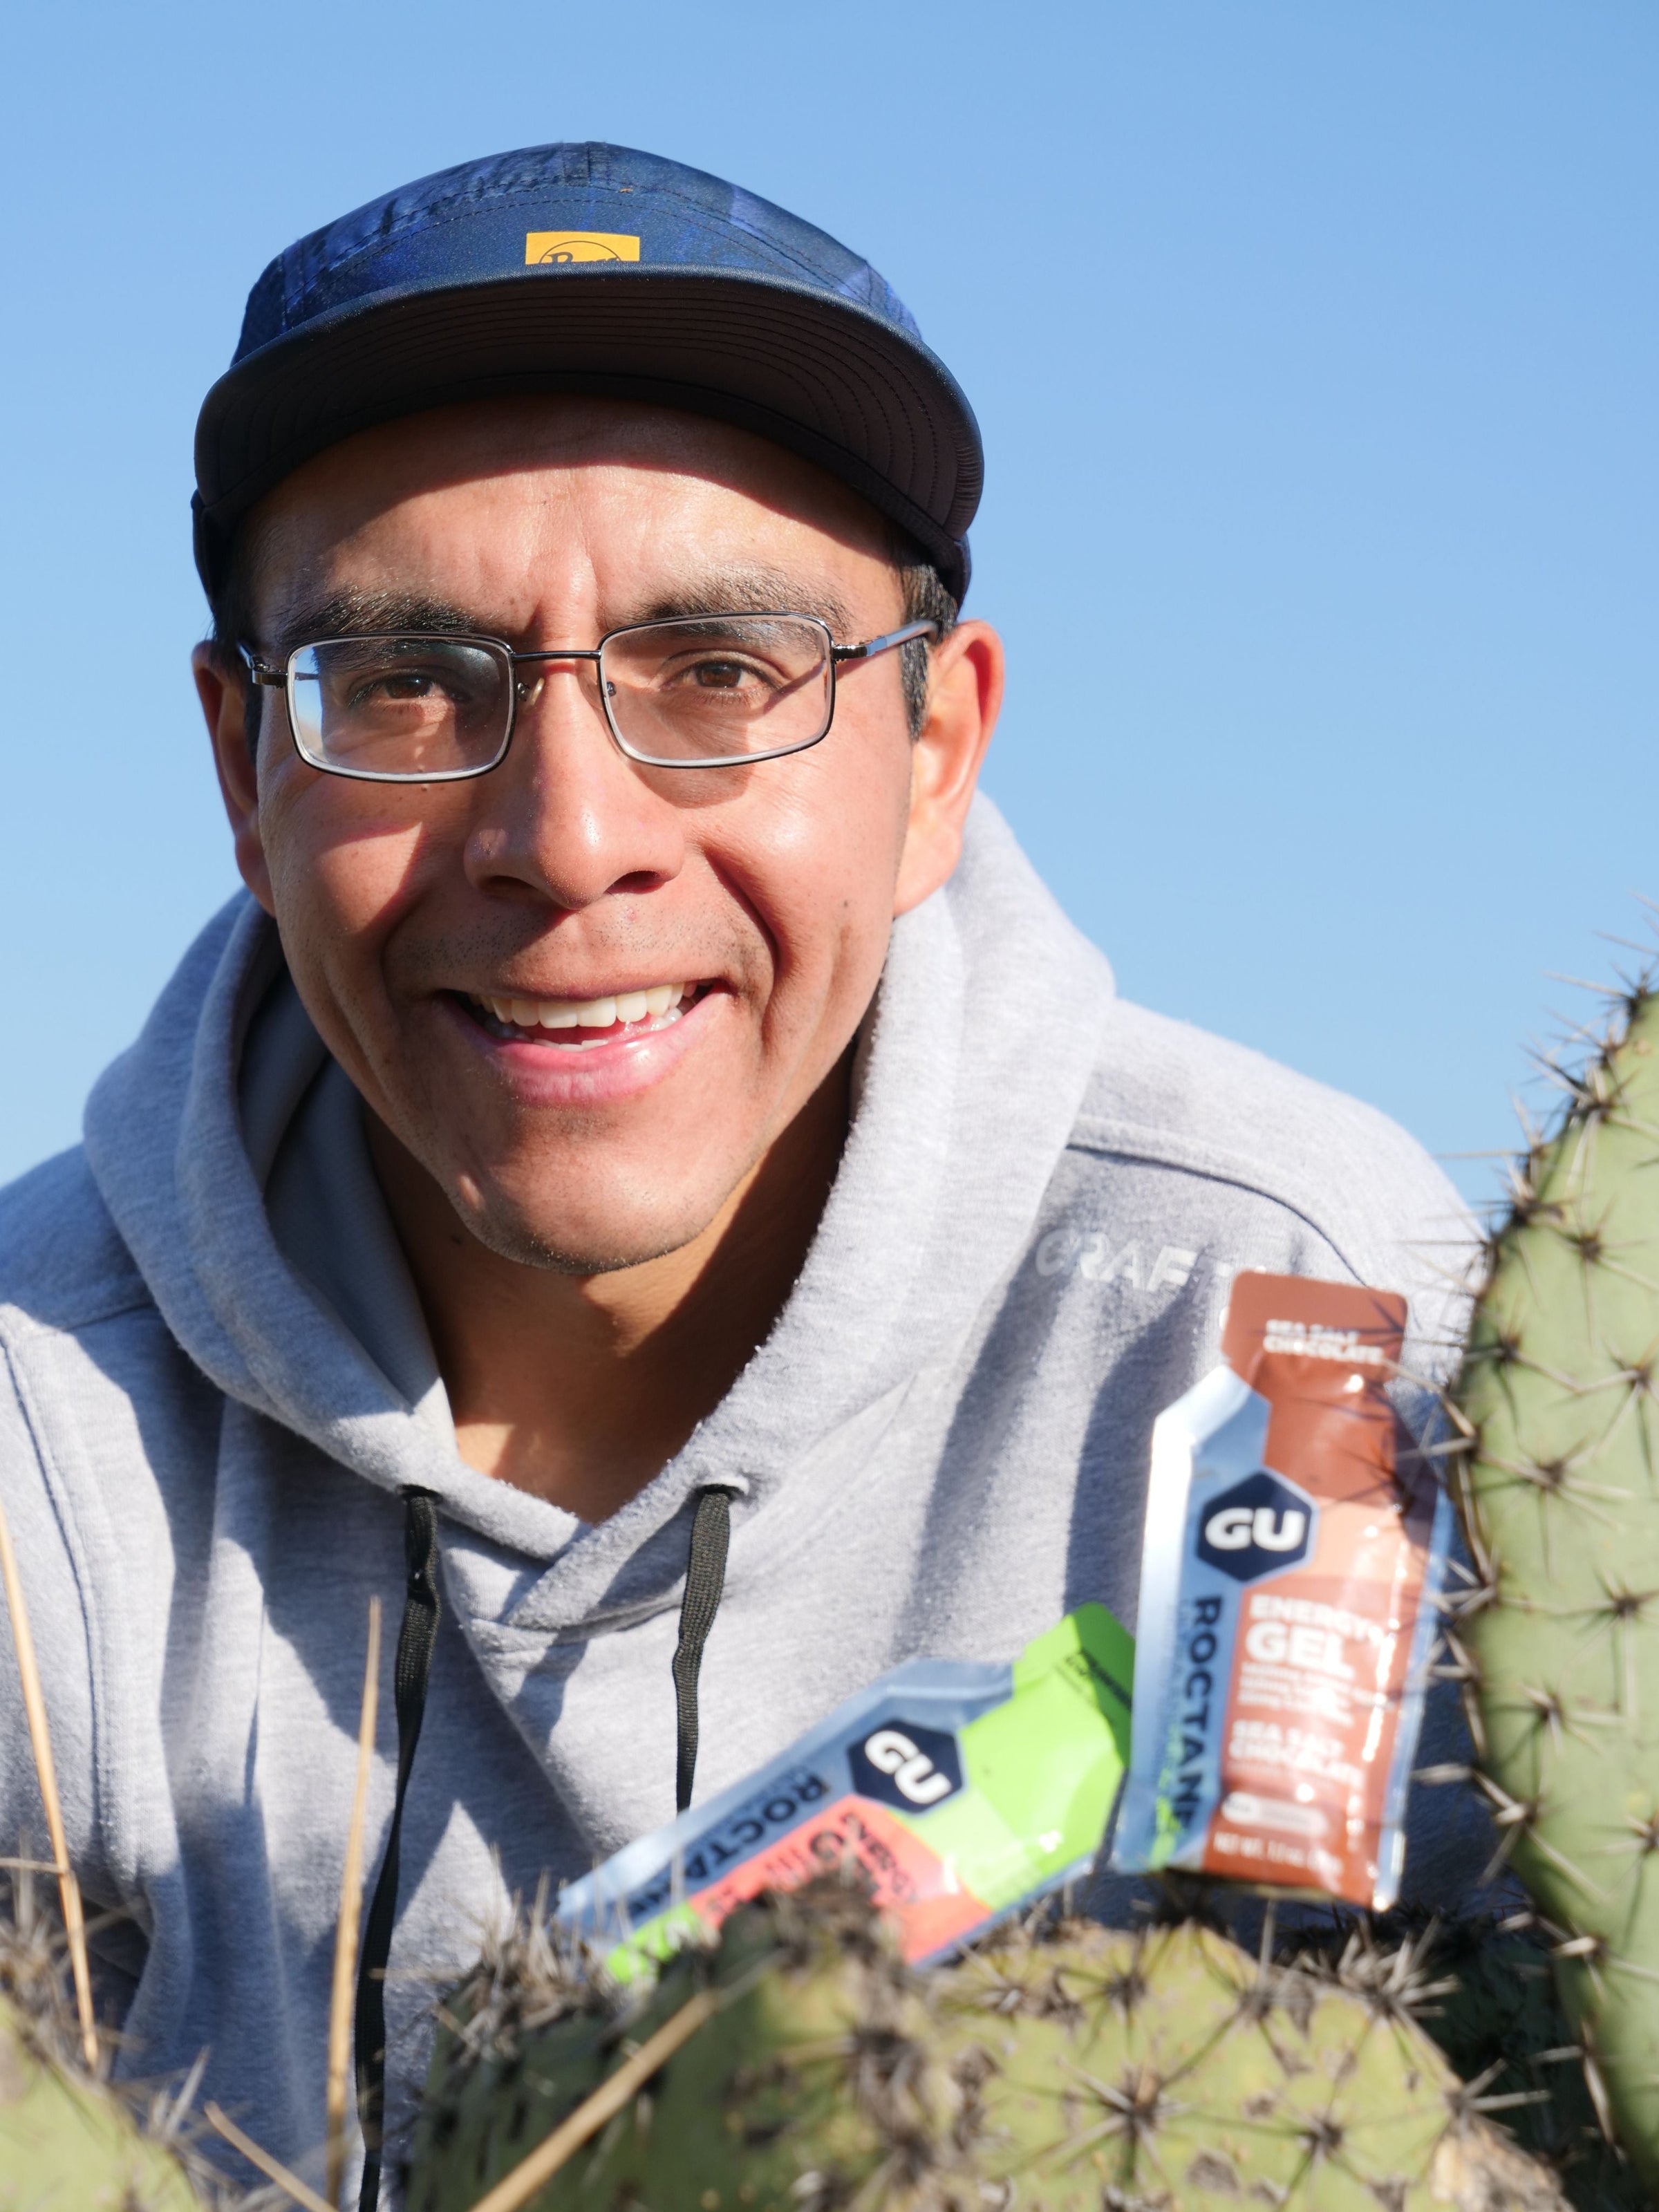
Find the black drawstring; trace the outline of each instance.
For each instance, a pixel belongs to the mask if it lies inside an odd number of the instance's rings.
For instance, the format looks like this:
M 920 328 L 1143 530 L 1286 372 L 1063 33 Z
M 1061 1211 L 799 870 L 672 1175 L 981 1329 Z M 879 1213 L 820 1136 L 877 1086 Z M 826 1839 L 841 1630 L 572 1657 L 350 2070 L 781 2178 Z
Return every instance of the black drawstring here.
M 723 1594 L 729 1538 L 731 1489 L 707 1487 L 699 1495 L 693 1522 L 685 1583 L 681 1608 L 679 1640 L 672 1667 L 677 1701 L 677 1812 L 684 1812 L 690 1803 L 698 1747 L 698 1680 L 704 1647 Z
M 438 1523 L 434 1494 L 413 1489 L 404 1492 L 407 1586 L 395 1661 L 394 1694 L 398 1736 L 398 1761 L 392 1814 L 378 1879 L 365 1925 L 356 1990 L 356 2035 L 358 2105 L 366 2150 L 358 2212 L 376 2212 L 379 2202 L 384 2123 L 386 2042 L 385 1981 L 397 1911 L 401 1826 L 410 1774 L 421 1729 L 441 1608 L 438 1582 Z M 713 1486 L 700 1492 L 694 1515 L 678 1644 L 672 1667 L 677 1704 L 677 1811 L 685 1810 L 690 1802 L 698 1747 L 698 1681 L 704 1647 L 723 1595 L 733 1490 Z
M 398 1740 L 398 1758 L 393 1810 L 381 1864 L 365 1926 L 356 1989 L 356 2041 L 358 2104 L 366 2149 L 358 2212 L 375 2212 L 379 2201 L 384 2118 L 386 2045 L 385 1980 L 397 1910 L 401 1826 L 409 1782 L 421 1729 L 441 1607 L 438 1583 L 438 1524 L 434 1494 L 412 1489 L 405 1491 L 406 1593 L 395 1659 L 394 1695 Z

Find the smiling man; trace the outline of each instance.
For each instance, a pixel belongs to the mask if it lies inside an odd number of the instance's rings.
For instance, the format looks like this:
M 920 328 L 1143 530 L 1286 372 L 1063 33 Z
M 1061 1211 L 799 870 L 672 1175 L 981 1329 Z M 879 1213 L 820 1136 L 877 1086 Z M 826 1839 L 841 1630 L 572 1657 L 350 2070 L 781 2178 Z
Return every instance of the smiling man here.
M 949 877 L 1000 686 L 1000 648 L 984 624 L 962 623 L 932 646 L 924 709 L 908 727 L 902 660 L 945 626 L 911 614 L 890 525 L 824 471 L 746 431 L 658 406 L 542 397 L 442 407 L 348 439 L 301 467 L 267 496 L 246 530 L 228 621 L 197 665 L 245 880 L 279 926 L 289 975 L 330 1054 L 368 1105 L 368 1150 L 421 1291 L 464 1459 L 594 1523 L 629 1503 L 721 1400 L 783 1306 L 823 1210 L 849 1122 L 850 1043 L 876 993 L 893 923 Z M 922 596 L 949 611 L 931 574 Z
M 1002 1660 L 1085 1598 L 1133 1622 L 1152 1420 L 1216 1359 L 1219 1313 L 1241 1266 L 1361 1279 L 1410 1291 L 1423 1363 L 1444 1329 L 1435 1282 L 1456 1203 L 1418 1149 L 1382 1119 L 1235 1048 L 1124 1005 L 975 787 L 1002 691 L 1001 647 L 961 609 L 981 461 L 969 405 L 883 280 L 823 233 L 713 178 L 621 149 L 560 145 L 469 165 L 395 192 L 291 247 L 255 286 L 234 364 L 206 399 L 198 440 L 197 550 L 214 618 L 195 670 L 246 894 L 210 923 L 88 1106 L 84 1143 L 0 1197 L 0 1475 L 33 1608 L 74 1851 L 88 1896 L 128 1915 L 102 1939 L 106 1991 L 147 2075 L 209 2055 L 207 2088 L 282 2159 L 313 2172 L 324 2130 L 325 2027 L 369 1600 L 402 1623 L 369 1802 L 377 1879 L 358 2022 L 369 2138 L 403 2128 L 422 2066 L 431 1981 L 467 1961 L 489 1916 L 738 1778 L 887 1667 L 915 1654 Z M 0 1686 L 0 1844 L 40 1820 L 15 1695 Z M 1417 1838 L 1407 1881 L 1443 1889 L 1457 1839 Z M 1052 649 L 1086 646 L 1087 592 L 1068 585 L 1053 614 Z

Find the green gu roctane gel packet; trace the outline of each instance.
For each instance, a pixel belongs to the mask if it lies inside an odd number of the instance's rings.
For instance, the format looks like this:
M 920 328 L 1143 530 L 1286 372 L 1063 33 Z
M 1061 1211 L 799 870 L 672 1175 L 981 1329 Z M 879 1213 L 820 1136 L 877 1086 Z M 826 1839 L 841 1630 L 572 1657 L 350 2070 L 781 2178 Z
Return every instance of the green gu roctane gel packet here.
M 688 1939 L 704 1940 L 736 1906 L 765 1888 L 792 1888 L 824 1870 L 854 1863 L 870 1880 L 877 1901 L 898 1921 L 905 1955 L 918 1963 L 956 1949 L 1001 1916 L 1091 1869 L 1128 1759 L 1133 1638 L 1105 1607 L 1087 1603 L 1030 1644 L 1011 1665 L 916 1660 L 890 1672 L 748 1778 L 623 1850 L 561 1895 L 558 1919 L 596 1944 L 619 1979 L 631 1979 Z

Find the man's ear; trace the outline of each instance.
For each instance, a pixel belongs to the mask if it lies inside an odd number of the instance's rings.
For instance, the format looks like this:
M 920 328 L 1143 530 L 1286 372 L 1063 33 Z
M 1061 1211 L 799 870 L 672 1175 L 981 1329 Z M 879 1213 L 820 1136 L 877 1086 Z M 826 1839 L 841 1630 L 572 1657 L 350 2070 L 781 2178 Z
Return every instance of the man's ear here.
M 1000 710 L 1005 678 L 1005 653 L 999 634 L 983 621 L 969 621 L 958 625 L 932 653 L 927 716 L 913 746 L 908 821 L 895 895 L 896 917 L 919 904 L 949 878 L 958 859 L 965 820 Z
M 248 726 L 247 707 L 251 691 L 257 708 L 263 705 L 264 692 L 253 690 L 243 676 L 228 672 L 204 641 L 194 647 L 191 668 L 213 749 L 222 797 L 233 833 L 236 863 L 246 886 L 267 913 L 274 914 L 269 873 L 260 832 L 256 759 L 258 732 Z

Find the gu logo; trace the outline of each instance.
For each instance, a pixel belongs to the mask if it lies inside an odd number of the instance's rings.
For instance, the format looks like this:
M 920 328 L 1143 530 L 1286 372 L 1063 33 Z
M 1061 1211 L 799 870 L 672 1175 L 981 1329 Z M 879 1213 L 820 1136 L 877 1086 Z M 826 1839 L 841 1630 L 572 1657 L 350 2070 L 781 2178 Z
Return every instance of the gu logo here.
M 1243 1583 L 1281 1571 L 1304 1559 L 1311 1547 L 1317 1512 L 1312 1500 L 1297 1486 L 1264 1468 L 1241 1480 L 1210 1503 L 1201 1525 L 1197 1553 L 1206 1562 Z
M 960 1757 L 953 1735 L 896 1721 L 879 1727 L 853 1748 L 849 1757 L 855 1793 L 912 1813 L 930 1809 L 962 1789 L 963 1780 Z

